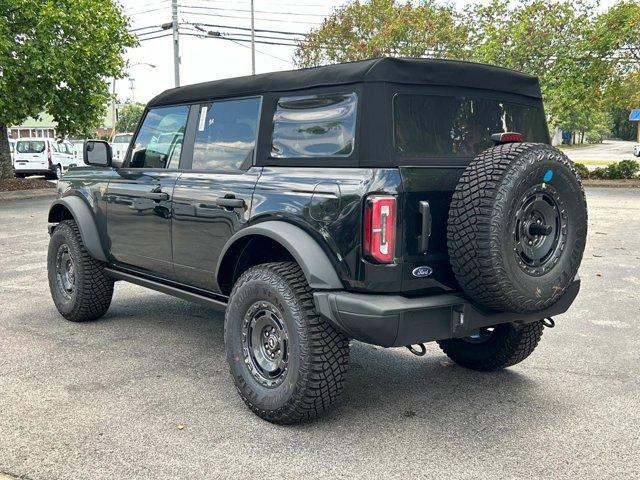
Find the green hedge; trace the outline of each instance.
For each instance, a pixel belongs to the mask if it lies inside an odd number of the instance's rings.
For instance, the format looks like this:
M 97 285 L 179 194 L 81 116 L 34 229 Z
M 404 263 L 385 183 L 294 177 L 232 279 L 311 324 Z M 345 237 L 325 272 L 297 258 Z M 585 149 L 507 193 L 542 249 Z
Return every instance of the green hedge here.
M 640 170 L 640 163 L 634 160 L 624 160 L 619 162 L 613 163 L 605 167 L 600 167 L 590 172 L 585 165 L 578 163 L 575 164 L 576 169 L 582 179 L 609 179 L 613 180 L 638 178 L 637 177 Z

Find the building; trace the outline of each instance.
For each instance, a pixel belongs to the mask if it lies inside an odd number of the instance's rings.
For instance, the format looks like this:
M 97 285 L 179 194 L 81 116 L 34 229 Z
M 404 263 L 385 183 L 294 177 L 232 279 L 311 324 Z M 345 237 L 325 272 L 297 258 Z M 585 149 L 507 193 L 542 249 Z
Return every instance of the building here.
M 21 125 L 9 127 L 8 131 L 8 135 L 10 139 L 27 138 L 55 138 L 57 133 L 57 125 L 52 116 L 46 113 L 41 113 L 38 118 L 28 118 Z M 123 104 L 116 103 L 115 110 L 110 102 L 105 112 L 102 125 L 96 129 L 94 135 L 99 138 L 109 137 L 113 134 L 114 125 L 119 116 L 119 112 Z
M 55 138 L 57 125 L 52 116 L 44 113 L 37 118 L 29 118 L 20 125 L 18 126 L 13 126 L 8 129 L 9 138 L 15 139 L 20 138 L 28 138 L 41 137 Z

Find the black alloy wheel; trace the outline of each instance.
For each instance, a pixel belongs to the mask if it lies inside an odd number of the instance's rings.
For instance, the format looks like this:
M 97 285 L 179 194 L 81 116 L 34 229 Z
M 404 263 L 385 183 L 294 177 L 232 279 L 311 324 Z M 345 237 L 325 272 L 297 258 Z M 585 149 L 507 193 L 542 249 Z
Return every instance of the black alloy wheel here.
M 247 310 L 242 327 L 242 337 L 244 361 L 256 380 L 266 387 L 272 388 L 281 384 L 286 376 L 289 357 L 289 337 L 286 325 L 282 319 L 282 313 L 269 301 L 257 301 Z

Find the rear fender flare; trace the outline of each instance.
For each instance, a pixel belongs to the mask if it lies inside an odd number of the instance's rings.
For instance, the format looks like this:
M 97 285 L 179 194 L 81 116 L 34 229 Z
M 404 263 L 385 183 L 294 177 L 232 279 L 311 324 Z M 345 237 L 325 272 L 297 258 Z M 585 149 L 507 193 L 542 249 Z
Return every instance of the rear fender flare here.
M 220 283 L 220 269 L 228 252 L 237 241 L 249 235 L 265 236 L 277 242 L 287 250 L 302 269 L 309 285 L 313 289 L 343 289 L 343 285 L 330 259 L 315 239 L 299 227 L 283 221 L 267 221 L 244 228 L 233 235 L 227 242 L 221 252 L 215 272 L 216 280 Z
M 61 214 L 64 209 L 68 210 L 79 228 L 83 243 L 85 247 L 91 256 L 100 261 L 107 262 L 107 258 L 101 242 L 100 237 L 94 217 L 91 209 L 84 200 L 76 196 L 71 196 L 58 199 L 54 201 L 49 210 L 48 219 L 49 223 L 59 223 L 61 220 Z

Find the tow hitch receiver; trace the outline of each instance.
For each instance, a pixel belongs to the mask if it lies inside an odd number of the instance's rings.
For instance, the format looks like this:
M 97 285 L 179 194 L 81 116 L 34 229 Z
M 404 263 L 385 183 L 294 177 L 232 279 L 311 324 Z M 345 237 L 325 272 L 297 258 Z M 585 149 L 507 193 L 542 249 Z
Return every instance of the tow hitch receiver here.
M 555 326 L 555 322 L 553 318 L 552 317 L 548 317 L 544 319 L 543 318 L 542 322 L 545 327 L 550 328 L 554 328 Z
M 406 348 L 412 353 L 417 356 L 424 356 L 426 353 L 426 347 L 424 343 L 420 343 L 420 344 L 411 345 L 407 345 Z M 414 347 L 418 347 L 419 348 L 414 348 Z

